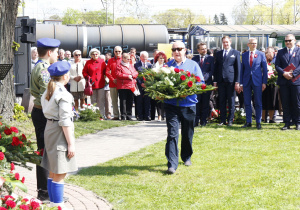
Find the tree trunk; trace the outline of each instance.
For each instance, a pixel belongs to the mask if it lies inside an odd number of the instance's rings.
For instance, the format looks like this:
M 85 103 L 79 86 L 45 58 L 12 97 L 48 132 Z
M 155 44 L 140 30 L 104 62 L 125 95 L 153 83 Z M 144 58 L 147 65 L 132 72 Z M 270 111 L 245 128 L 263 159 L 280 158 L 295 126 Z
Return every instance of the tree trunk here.
M 0 64 L 13 64 L 14 52 L 12 48 L 14 37 L 15 26 L 18 8 L 19 0 L 0 0 L 0 53 Z M 11 69 L 5 78 L 0 85 L 0 114 L 4 119 L 11 120 L 13 119 L 13 110 L 15 98 L 14 82 L 13 75 L 13 67 Z

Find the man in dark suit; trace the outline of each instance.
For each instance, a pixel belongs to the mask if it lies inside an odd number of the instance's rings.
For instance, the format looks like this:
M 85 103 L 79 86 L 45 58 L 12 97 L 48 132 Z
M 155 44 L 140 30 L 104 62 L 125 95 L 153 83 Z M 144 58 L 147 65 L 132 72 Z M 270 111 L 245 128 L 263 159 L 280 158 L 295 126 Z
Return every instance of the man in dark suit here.
M 222 38 L 223 50 L 216 53 L 214 77 L 214 86 L 218 87 L 219 102 L 220 112 L 220 119 L 221 121 L 219 125 L 226 125 L 226 119 L 227 111 L 226 106 L 228 102 L 229 113 L 227 118 L 228 122 L 228 126 L 232 126 L 234 114 L 235 104 L 235 99 L 236 91 L 239 91 L 240 67 L 241 67 L 240 62 L 240 52 L 231 48 L 231 39 L 229 36 L 225 36 Z
M 240 82 L 240 90 L 244 92 L 244 101 L 246 113 L 246 124 L 241 128 L 252 127 L 252 106 L 251 108 L 252 90 L 254 94 L 255 107 L 256 125 L 257 129 L 261 129 L 262 104 L 262 93 L 266 87 L 268 76 L 267 64 L 265 54 L 261 52 L 256 49 L 257 45 L 257 38 L 250 38 L 248 43 L 249 51 L 243 53 L 242 58 Z
M 139 78 L 137 78 L 137 84 L 140 92 L 140 96 L 136 96 L 136 101 L 137 117 L 139 121 L 143 121 L 143 120 L 147 121 L 151 121 L 150 114 L 151 107 L 150 106 L 150 100 L 151 98 L 146 95 L 145 96 L 144 86 L 145 88 L 143 79 Z M 146 51 L 142 51 L 140 54 L 140 61 L 135 64 L 134 66 L 135 68 L 139 73 L 144 71 L 145 69 L 150 68 L 151 68 L 152 64 L 148 62 L 148 54 Z
M 285 43 L 286 47 L 278 51 L 278 53 L 276 57 L 275 66 L 278 73 L 278 78 L 277 83 L 280 87 L 279 92 L 280 90 L 280 95 L 282 104 L 283 112 L 283 120 L 285 124 L 282 130 L 290 129 L 291 119 L 292 119 L 296 126 L 296 130 L 300 130 L 300 116 L 299 112 L 300 110 L 300 96 L 299 98 L 300 90 L 300 79 L 296 77 L 300 75 L 300 50 L 295 44 L 296 40 L 294 34 L 288 34 L 285 38 Z M 285 71 L 285 68 L 291 64 L 293 64 L 296 68 L 292 71 Z
M 212 77 L 214 70 L 214 57 L 207 55 L 207 47 L 206 43 L 202 42 L 201 42 L 197 44 L 197 50 L 200 54 L 192 58 L 199 65 L 205 80 L 205 84 L 210 85 L 212 85 Z M 212 91 L 210 91 L 197 95 L 198 102 L 196 105 L 196 111 L 195 126 L 199 126 L 199 119 L 200 121 L 200 125 L 202 126 L 206 126 L 207 120 L 207 118 L 209 114 L 209 103 L 211 92 Z

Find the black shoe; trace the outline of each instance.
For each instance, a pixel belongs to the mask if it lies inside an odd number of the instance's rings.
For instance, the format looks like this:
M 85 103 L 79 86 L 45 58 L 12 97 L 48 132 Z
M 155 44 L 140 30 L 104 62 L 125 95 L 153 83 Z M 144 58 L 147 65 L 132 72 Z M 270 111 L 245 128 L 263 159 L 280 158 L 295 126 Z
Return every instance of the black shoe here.
M 280 129 L 282 130 L 286 130 L 290 129 L 290 126 L 286 125 L 283 125 L 285 126 Z
M 256 127 L 259 131 L 262 127 L 261 128 L 261 123 L 257 123 L 256 126 Z
M 227 126 L 229 127 L 233 126 L 233 123 L 232 122 L 228 122 Z
M 195 123 L 194 127 L 199 127 L 199 123 Z
M 296 130 L 300 130 L 300 125 L 296 125 Z
M 201 125 L 200 123 L 201 127 L 206 126 L 207 123 L 201 123 Z
M 252 124 L 250 123 L 246 123 L 240 128 L 243 128 L 252 127 Z
M 190 160 L 188 160 L 184 162 L 184 165 L 187 166 L 191 166 L 192 164 Z
M 41 203 L 50 203 L 50 199 L 47 191 L 43 190 L 39 190 L 38 192 L 37 199 L 41 201 L 43 202 Z
M 165 172 L 168 174 L 174 174 L 176 170 L 173 168 L 167 168 L 169 169 Z
M 132 118 L 128 117 L 126 117 L 126 120 L 132 121 Z
M 225 126 L 227 124 L 223 122 L 222 122 L 217 125 L 219 126 Z
M 148 117 L 143 120 L 147 121 L 151 121 L 152 120 Z
M 273 120 L 269 120 L 269 123 L 275 123 L 275 121 Z

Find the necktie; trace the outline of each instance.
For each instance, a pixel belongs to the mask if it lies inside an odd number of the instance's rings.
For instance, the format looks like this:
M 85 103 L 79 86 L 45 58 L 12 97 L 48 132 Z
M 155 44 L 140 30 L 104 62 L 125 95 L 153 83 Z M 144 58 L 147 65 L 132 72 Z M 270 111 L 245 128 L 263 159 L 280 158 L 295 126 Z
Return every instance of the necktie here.
M 227 54 L 227 50 L 225 50 L 224 58 L 223 58 L 225 61 Z
M 253 52 L 251 50 L 250 61 L 250 67 L 252 67 L 253 61 Z
M 201 56 L 200 65 L 200 67 L 202 67 L 204 58 L 205 57 Z
M 291 58 L 291 49 L 289 49 L 289 61 Z

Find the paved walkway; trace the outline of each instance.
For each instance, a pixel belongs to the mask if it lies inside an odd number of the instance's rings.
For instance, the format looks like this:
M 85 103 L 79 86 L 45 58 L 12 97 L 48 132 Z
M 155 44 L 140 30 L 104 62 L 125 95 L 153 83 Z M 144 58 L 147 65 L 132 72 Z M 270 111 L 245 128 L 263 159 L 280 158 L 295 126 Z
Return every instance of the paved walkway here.
M 76 149 L 77 162 L 79 169 L 96 165 L 127 154 L 138 150 L 144 147 L 166 139 L 167 134 L 167 130 L 165 121 L 161 122 L 153 121 L 148 122 L 142 122 L 138 124 L 124 127 L 120 127 L 109 129 L 93 134 L 86 135 L 77 139 L 76 140 Z M 65 196 L 69 197 L 69 201 L 66 204 L 66 206 L 75 210 L 99 210 L 97 209 L 105 210 L 114 208 L 109 202 L 93 193 L 77 186 L 66 184 L 65 187 Z M 26 169 L 21 167 L 16 167 L 16 172 L 20 173 L 20 176 L 26 178 L 25 183 L 28 188 L 27 194 L 17 189 L 16 193 L 22 195 L 29 195 L 35 197 L 37 194 L 36 190 L 35 171 L 35 166 L 32 164 L 27 164 L 34 167 L 32 171 Z

